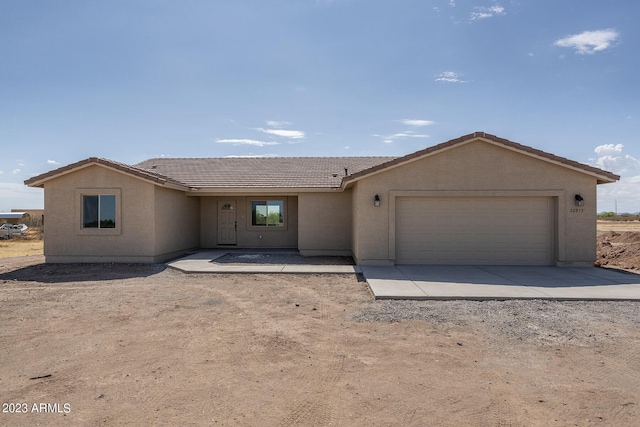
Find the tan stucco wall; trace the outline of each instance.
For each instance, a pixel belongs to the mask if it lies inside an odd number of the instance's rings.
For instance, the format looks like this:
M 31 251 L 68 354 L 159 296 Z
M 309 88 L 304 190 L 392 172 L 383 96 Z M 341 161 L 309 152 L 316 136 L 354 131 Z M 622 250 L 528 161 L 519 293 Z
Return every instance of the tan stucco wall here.
M 160 189 L 148 182 L 100 166 L 92 165 L 46 182 L 44 187 L 46 219 L 46 226 L 44 242 L 44 251 L 47 262 L 154 262 L 163 261 L 169 253 L 193 246 L 182 237 L 172 242 L 166 238 L 156 240 L 156 220 L 166 224 L 169 214 L 184 214 L 194 202 L 185 200 L 184 193 L 176 190 Z M 82 207 L 81 203 L 82 194 L 96 194 L 94 193 L 116 194 L 117 228 L 112 230 L 82 229 L 81 224 Z M 192 217 L 198 214 L 198 208 L 188 215 Z M 172 204 L 188 206 L 173 209 Z M 173 224 L 180 222 L 180 218 L 174 218 Z M 198 241 L 197 235 L 195 240 L 191 237 L 197 247 Z M 188 237 L 191 232 L 185 231 Z M 160 211 L 157 216 L 154 211 Z
M 155 254 L 158 259 L 169 259 L 187 249 L 200 248 L 200 199 L 196 197 L 187 197 L 184 192 L 155 186 L 154 190 L 155 208 Z
M 361 258 L 360 255 L 360 246 L 358 243 L 360 239 L 360 231 L 363 227 L 360 225 L 361 221 L 360 220 L 362 209 L 368 209 L 368 206 L 358 205 L 358 203 L 361 199 L 360 185 L 356 184 L 351 190 L 351 213 L 352 217 L 351 246 L 353 256 L 356 261 Z M 369 203 L 373 203 L 371 199 Z
M 213 248 L 218 247 L 218 238 L 217 234 L 218 222 L 218 201 L 234 201 L 236 205 L 237 237 L 237 243 L 234 247 L 245 248 L 298 248 L 298 196 L 261 195 L 259 196 L 202 196 L 200 204 L 200 244 L 202 248 Z M 285 228 L 257 227 L 251 227 L 251 200 L 285 200 Z
M 351 255 L 352 235 L 352 219 L 351 190 L 344 192 L 320 193 L 307 193 L 298 195 L 299 219 L 299 228 L 298 247 L 302 255 L 310 256 L 317 255 Z
M 398 192 L 410 190 L 416 191 L 415 195 L 433 196 L 439 192 L 450 192 L 443 195 L 452 196 L 456 190 L 467 196 L 476 194 L 484 196 L 499 195 L 531 194 L 554 197 L 557 207 L 556 213 L 555 258 L 558 265 L 587 264 L 596 259 L 596 178 L 482 141 L 475 141 L 357 181 L 353 192 L 354 252 L 357 262 L 365 264 L 376 264 L 389 262 L 394 253 L 393 226 L 395 203 L 390 199 L 406 193 Z M 586 201 L 582 212 L 570 212 L 574 207 L 574 196 L 578 192 Z M 381 196 L 382 206 L 377 208 L 372 205 L 375 194 Z

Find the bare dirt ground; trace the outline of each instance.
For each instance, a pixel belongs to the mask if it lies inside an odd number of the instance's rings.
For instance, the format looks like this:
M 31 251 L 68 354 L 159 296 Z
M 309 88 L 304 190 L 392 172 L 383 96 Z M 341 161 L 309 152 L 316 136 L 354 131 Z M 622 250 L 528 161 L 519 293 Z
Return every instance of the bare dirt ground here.
M 39 232 L 30 230 L 25 238 L 18 237 L 7 240 L 0 240 L 0 258 L 35 255 L 43 255 L 43 240 L 39 238 Z
M 635 271 L 640 269 L 640 221 L 619 222 L 609 221 L 598 221 L 597 256 L 595 266 L 612 267 Z
M 609 231 L 623 232 L 626 231 L 633 231 L 640 232 L 640 221 L 615 221 L 597 220 L 597 230 L 599 234 Z
M 45 265 L 41 254 L 0 258 L 0 425 L 95 425 L 394 426 L 398 425 L 479 426 L 640 426 L 640 303 L 633 302 L 465 301 L 433 302 L 373 301 L 365 283 L 352 275 L 189 275 L 158 265 L 109 264 L 103 265 Z M 615 235 L 599 226 L 599 242 L 633 238 L 618 227 Z M 265 255 L 237 254 L 220 262 L 265 262 Z M 26 243 L 15 240 L 10 255 L 23 254 L 16 249 Z
M 640 304 L 632 302 L 468 302 L 374 302 L 365 284 L 352 275 L 189 275 L 157 265 L 44 265 L 40 256 L 0 258 L 0 394 L 4 412 L 0 412 L 0 425 L 98 425 L 391 426 L 404 425 L 465 426 L 613 426 L 640 424 Z

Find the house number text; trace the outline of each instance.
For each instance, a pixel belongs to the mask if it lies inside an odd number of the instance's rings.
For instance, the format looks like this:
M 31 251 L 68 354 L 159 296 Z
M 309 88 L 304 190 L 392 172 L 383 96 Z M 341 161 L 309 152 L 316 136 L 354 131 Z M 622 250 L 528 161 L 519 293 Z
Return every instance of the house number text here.
M 585 210 L 581 208 L 573 208 L 569 210 L 571 211 L 569 212 L 576 213 L 581 213 Z

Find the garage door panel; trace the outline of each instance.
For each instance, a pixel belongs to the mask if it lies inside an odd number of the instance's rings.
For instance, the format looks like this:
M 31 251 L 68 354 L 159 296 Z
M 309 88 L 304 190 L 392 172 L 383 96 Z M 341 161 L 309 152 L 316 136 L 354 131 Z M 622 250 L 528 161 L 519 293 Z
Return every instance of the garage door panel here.
M 444 264 L 480 264 L 549 265 L 552 261 L 552 233 L 553 203 L 551 198 L 545 197 L 436 197 L 410 198 L 396 199 L 396 263 Z

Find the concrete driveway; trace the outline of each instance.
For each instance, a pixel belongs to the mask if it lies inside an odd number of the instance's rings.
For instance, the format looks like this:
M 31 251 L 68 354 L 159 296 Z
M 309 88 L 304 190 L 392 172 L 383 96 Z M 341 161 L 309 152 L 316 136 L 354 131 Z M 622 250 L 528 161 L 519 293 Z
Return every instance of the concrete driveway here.
M 376 299 L 415 299 L 419 300 L 434 299 L 543 299 L 566 300 L 640 300 L 640 275 L 621 271 L 591 267 L 540 267 L 518 266 L 433 266 L 406 265 L 380 267 L 362 266 L 362 271 Z

